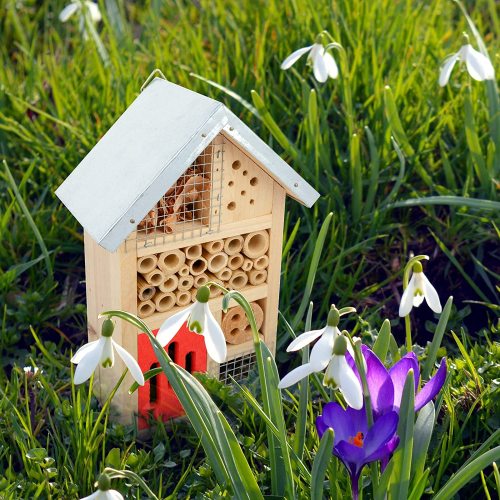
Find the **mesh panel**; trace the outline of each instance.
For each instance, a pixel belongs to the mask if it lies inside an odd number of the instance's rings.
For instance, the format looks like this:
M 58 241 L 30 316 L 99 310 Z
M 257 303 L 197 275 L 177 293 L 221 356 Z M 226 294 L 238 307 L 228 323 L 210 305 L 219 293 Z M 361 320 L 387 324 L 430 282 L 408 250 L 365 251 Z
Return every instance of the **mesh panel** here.
M 219 230 L 221 218 L 221 191 L 223 179 L 223 163 L 224 141 L 222 136 L 218 136 L 214 140 L 167 191 L 137 226 L 137 246 L 144 247 L 158 245 L 170 241 L 183 240 Z
M 235 358 L 219 365 L 219 380 L 225 383 L 229 382 L 233 379 L 239 381 L 247 378 L 250 372 L 254 367 L 256 363 L 256 354 L 253 352 Z

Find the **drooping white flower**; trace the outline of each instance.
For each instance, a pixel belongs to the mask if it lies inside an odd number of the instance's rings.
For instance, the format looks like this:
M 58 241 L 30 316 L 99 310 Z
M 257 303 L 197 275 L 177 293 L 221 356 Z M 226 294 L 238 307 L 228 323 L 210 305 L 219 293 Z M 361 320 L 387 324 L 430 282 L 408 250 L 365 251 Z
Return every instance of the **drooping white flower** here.
M 77 12 L 80 12 L 80 19 L 84 19 L 85 13 L 87 12 L 91 21 L 95 24 L 102 20 L 102 16 L 98 5 L 92 1 L 88 0 L 77 0 L 69 4 L 61 11 L 59 15 L 59 19 L 61 22 L 65 22 Z
M 168 318 L 161 326 L 156 338 L 162 346 L 167 345 L 179 331 L 183 324 L 187 321 L 188 329 L 193 332 L 204 336 L 207 351 L 211 358 L 218 363 L 222 363 L 225 361 L 227 354 L 226 340 L 221 328 L 215 319 L 208 305 L 210 291 L 208 287 L 203 286 L 198 289 L 196 300 L 192 305 Z
M 341 335 L 336 338 L 332 356 L 325 373 L 323 384 L 338 390 L 342 393 L 347 404 L 355 409 L 361 409 L 363 405 L 363 399 L 362 388 L 359 380 L 356 376 L 353 370 L 347 362 L 345 355 L 349 348 L 352 348 L 344 335 Z
M 307 60 L 308 64 L 312 65 L 315 78 L 322 83 L 326 82 L 329 77 L 333 79 L 337 78 L 339 73 L 337 64 L 332 55 L 327 51 L 330 46 L 324 47 L 322 43 L 318 42 L 312 45 L 296 50 L 285 59 L 281 65 L 281 69 L 285 70 L 290 68 L 302 55 L 309 53 Z M 338 46 L 338 44 L 331 44 L 331 46 Z
M 125 500 L 122 494 L 115 490 L 110 489 L 110 480 L 107 474 L 102 473 L 99 477 L 97 482 L 98 490 L 92 494 L 88 496 L 79 500 Z
M 413 266 L 413 273 L 406 289 L 404 290 L 399 309 L 399 316 L 403 317 L 408 315 L 413 307 L 419 307 L 425 299 L 431 310 L 438 314 L 442 312 L 442 308 L 438 293 L 423 272 L 421 262 L 416 262 Z
M 473 79 L 480 81 L 494 79 L 495 75 L 494 69 L 490 59 L 480 52 L 476 50 L 469 44 L 466 44 L 461 47 L 459 51 L 447 57 L 444 62 L 441 68 L 439 78 L 439 85 L 443 87 L 448 83 L 452 71 L 455 65 L 459 61 L 464 62 L 468 72 Z
M 101 336 L 98 340 L 86 344 L 79 349 L 71 359 L 71 362 L 78 365 L 75 371 L 74 378 L 74 383 L 79 384 L 84 383 L 89 378 L 99 365 L 103 368 L 111 368 L 114 364 L 114 349 L 118 354 L 125 364 L 133 377 L 139 385 L 144 385 L 144 376 L 137 362 L 131 354 L 127 352 L 124 348 L 112 339 L 114 327 L 113 322 L 108 318 L 103 322 Z

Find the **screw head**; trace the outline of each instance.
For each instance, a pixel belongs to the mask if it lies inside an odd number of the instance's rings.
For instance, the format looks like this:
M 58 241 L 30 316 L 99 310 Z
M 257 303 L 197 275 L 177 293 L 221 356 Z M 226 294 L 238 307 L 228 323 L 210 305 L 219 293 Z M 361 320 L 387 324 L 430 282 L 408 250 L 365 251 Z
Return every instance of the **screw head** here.
M 134 224 L 135 223 L 135 219 L 131 218 L 130 221 L 131 224 Z
M 294 187 L 298 187 L 300 185 L 297 183 L 298 182 L 294 183 Z

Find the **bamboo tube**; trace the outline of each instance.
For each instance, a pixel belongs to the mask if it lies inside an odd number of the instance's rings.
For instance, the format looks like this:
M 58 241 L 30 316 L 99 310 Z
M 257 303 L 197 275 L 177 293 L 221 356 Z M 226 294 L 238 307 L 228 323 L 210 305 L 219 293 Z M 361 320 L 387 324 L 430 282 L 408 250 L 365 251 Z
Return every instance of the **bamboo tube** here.
M 244 288 L 247 285 L 248 281 L 248 277 L 246 273 L 240 270 L 235 270 L 233 274 L 228 282 L 227 287 L 230 289 L 234 289 L 236 290 Z
M 158 286 L 165 281 L 165 275 L 160 269 L 156 268 L 154 270 L 146 274 L 142 274 L 143 278 L 151 285 L 156 286 Z
M 179 279 L 177 275 L 174 274 L 166 278 L 166 280 L 161 284 L 159 286 L 160 291 L 166 293 L 175 291 L 177 288 Z
M 137 259 L 137 269 L 139 273 L 145 274 L 150 272 L 154 270 L 157 266 L 158 259 L 156 255 L 147 255 L 149 256 L 144 256 Z
M 176 305 L 183 307 L 186 306 L 191 303 L 191 293 L 188 291 L 179 291 L 179 290 L 175 292 L 176 300 Z
M 253 261 L 253 268 L 257 270 L 262 270 L 267 269 L 267 268 L 269 264 L 269 259 L 267 255 L 262 255 L 264 256 L 259 257 Z
M 195 277 L 194 278 L 194 286 L 196 289 L 199 288 L 204 285 L 209 281 L 209 279 L 206 273 L 203 273 Z
M 250 271 L 254 266 L 254 261 L 250 259 L 246 258 L 245 258 L 243 263 L 241 267 L 242 270 L 246 272 Z
M 187 260 L 195 260 L 201 257 L 202 253 L 202 248 L 201 244 L 196 245 L 189 246 L 184 249 L 185 256 L 186 255 Z
M 165 276 L 169 276 L 179 271 L 185 262 L 185 255 L 182 251 L 174 249 L 169 251 L 163 252 L 159 255 L 158 262 L 158 266 L 165 274 Z
M 216 277 L 223 281 L 228 281 L 231 277 L 233 273 L 232 274 L 232 270 L 227 267 L 216 273 L 215 272 Z
M 197 293 L 198 290 L 195 288 L 194 288 L 190 291 L 191 295 L 191 302 L 195 302 L 196 301 Z
M 208 242 L 203 244 L 203 250 L 209 253 L 210 254 L 214 254 L 220 252 L 224 249 L 224 241 L 222 240 L 213 240 L 215 241 Z
M 221 291 L 218 287 L 212 286 L 210 288 L 210 299 L 220 296 L 222 293 L 222 289 Z M 209 280 L 217 283 L 224 286 L 223 282 L 214 275 L 210 273 L 207 273 L 207 278 L 208 276 Z
M 154 301 L 156 308 L 157 312 L 165 312 L 171 310 L 175 306 L 176 302 L 176 297 L 174 293 L 170 292 L 159 292 L 155 297 Z
M 137 291 L 138 297 L 140 301 L 146 301 L 150 299 L 154 296 L 156 291 L 155 287 L 146 282 L 146 281 L 141 275 L 137 275 Z
M 148 300 L 146 301 L 138 302 L 137 309 L 138 313 L 137 313 L 140 318 L 145 318 L 151 316 L 155 311 L 155 305 L 152 300 Z
M 227 313 L 223 315 L 221 326 L 227 342 L 231 344 L 239 344 L 247 341 L 252 338 L 252 332 L 246 316 L 243 310 L 240 306 L 235 306 L 237 307 L 230 308 Z M 255 302 L 250 304 L 254 313 L 257 329 L 260 329 L 263 323 L 264 315 L 262 308 Z
M 228 257 L 224 252 L 220 252 L 216 254 L 209 254 L 211 255 L 206 254 L 205 259 L 206 257 L 208 270 L 212 272 L 212 273 L 216 273 L 227 267 Z
M 237 253 L 233 255 L 232 255 L 228 258 L 228 262 L 227 266 L 232 270 L 235 270 L 241 267 L 244 261 L 244 257 L 241 253 Z
M 227 255 L 233 255 L 240 252 L 242 250 L 243 246 L 243 237 L 239 235 L 238 236 L 230 237 L 225 239 L 224 244 L 224 250 Z
M 176 288 L 180 291 L 184 291 L 189 290 L 193 287 L 194 283 L 194 277 L 189 275 L 188 276 L 184 276 L 179 278 L 178 283 L 178 287 Z
M 179 277 L 181 277 L 189 275 L 190 270 L 188 265 L 184 264 L 179 270 L 177 273 Z
M 207 261 L 204 257 L 199 257 L 194 260 L 187 260 L 186 262 L 189 267 L 190 273 L 193 276 L 197 276 L 205 272 L 206 271 L 208 266 Z
M 267 279 L 267 271 L 265 270 L 251 270 L 248 274 L 249 280 L 251 285 L 259 285 L 265 283 Z
M 269 235 L 266 230 L 263 230 L 250 233 L 245 237 L 243 245 L 243 252 L 248 258 L 255 259 L 265 254 L 269 248 Z

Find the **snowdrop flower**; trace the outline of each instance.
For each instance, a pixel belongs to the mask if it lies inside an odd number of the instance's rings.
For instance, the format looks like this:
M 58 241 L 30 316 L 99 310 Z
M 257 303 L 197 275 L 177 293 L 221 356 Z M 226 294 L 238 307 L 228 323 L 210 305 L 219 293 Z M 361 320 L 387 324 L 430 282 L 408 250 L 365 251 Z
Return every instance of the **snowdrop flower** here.
M 287 352 L 296 351 L 308 345 L 319 338 L 311 351 L 309 362 L 302 365 L 288 373 L 280 382 L 278 386 L 281 389 L 289 387 L 293 385 L 310 374 L 323 371 L 331 361 L 335 339 L 342 334 L 338 328 L 340 318 L 340 314 L 336 307 L 332 306 L 328 316 L 326 327 L 320 330 L 314 330 L 306 332 L 297 337 L 287 348 Z M 348 349 L 352 346 L 348 345 Z M 351 310 L 346 312 L 352 312 Z
M 442 312 L 442 308 L 437 291 L 424 274 L 421 263 L 417 261 L 413 265 L 413 273 L 407 287 L 404 291 L 401 301 L 399 311 L 399 316 L 403 317 L 408 315 L 413 307 L 419 307 L 425 299 L 431 310 L 438 314 Z
M 308 53 L 307 61 L 313 68 L 313 73 L 315 77 L 319 82 L 323 83 L 327 81 L 328 77 L 334 79 L 338 77 L 338 67 L 332 55 L 327 50 L 332 47 L 340 47 L 340 44 L 329 44 L 326 48 L 321 41 L 321 36 L 319 36 L 317 40 L 313 45 L 301 48 L 295 51 L 286 58 L 281 65 L 281 69 L 285 70 L 290 68 L 302 55 Z
M 361 385 L 353 370 L 346 360 L 346 354 L 348 347 L 352 348 L 344 335 L 340 335 L 335 340 L 332 356 L 325 373 L 323 384 L 332 388 L 337 389 L 342 393 L 347 404 L 351 407 L 360 410 L 363 406 L 363 397 Z
M 40 371 L 38 367 L 26 366 L 24 366 L 23 369 L 24 372 L 27 377 L 30 378 L 35 377 Z
M 203 286 L 198 289 L 195 302 L 192 305 L 168 318 L 161 326 L 156 338 L 162 346 L 166 346 L 178 332 L 184 323 L 187 321 L 188 329 L 193 332 L 204 336 L 207 351 L 211 358 L 218 363 L 224 362 L 227 355 L 227 349 L 225 337 L 220 327 L 209 308 L 208 303 L 210 292 L 208 286 Z
M 84 20 L 85 14 L 88 13 L 90 20 L 95 24 L 102 20 L 102 16 L 100 11 L 98 5 L 92 1 L 88 0 L 77 0 L 69 4 L 61 11 L 59 15 L 59 19 L 61 22 L 65 22 L 77 12 L 80 11 L 80 20 Z
M 139 385 L 144 385 L 144 376 L 137 362 L 131 354 L 127 352 L 124 348 L 112 339 L 114 324 L 109 318 L 103 322 L 100 339 L 89 343 L 80 348 L 71 359 L 71 362 L 78 365 L 75 371 L 74 378 L 74 383 L 79 384 L 84 383 L 89 378 L 99 365 L 103 368 L 111 368 L 114 364 L 114 351 L 115 349 L 129 370 L 132 376 Z
M 111 485 L 109 477 L 107 474 L 101 474 L 99 477 L 97 482 L 98 490 L 89 496 L 83 498 L 80 500 L 124 500 L 124 497 L 118 491 L 110 489 L 110 485 Z
M 464 61 L 468 72 L 473 79 L 480 81 L 494 79 L 494 68 L 489 58 L 473 48 L 470 44 L 467 43 L 461 47 L 459 51 L 445 59 L 440 71 L 439 80 L 439 85 L 443 87 L 448 83 L 452 71 L 457 61 Z

